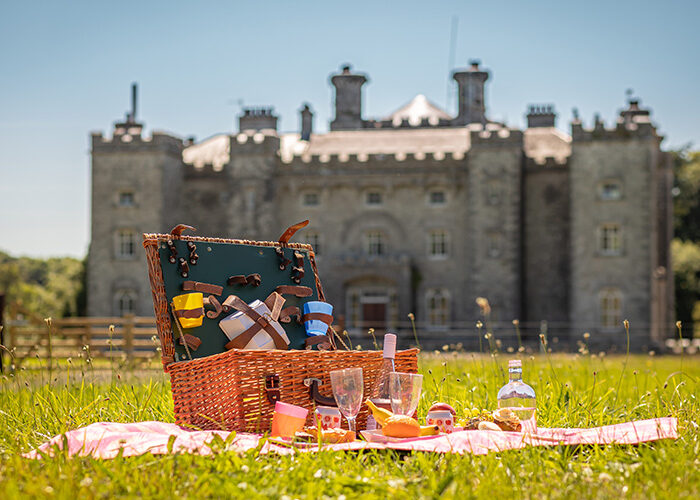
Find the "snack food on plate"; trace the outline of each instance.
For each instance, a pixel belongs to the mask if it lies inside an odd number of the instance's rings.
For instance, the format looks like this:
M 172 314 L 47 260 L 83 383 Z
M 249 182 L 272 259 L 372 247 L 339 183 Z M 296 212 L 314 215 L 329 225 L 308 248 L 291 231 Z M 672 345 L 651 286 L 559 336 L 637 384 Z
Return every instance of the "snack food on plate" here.
M 421 432 L 421 428 L 417 421 L 409 416 L 401 415 L 393 415 L 387 419 L 382 426 L 382 431 L 385 436 L 401 438 L 418 437 Z
M 511 410 L 507 408 L 502 408 L 493 412 L 493 422 L 505 431 L 512 431 L 519 432 L 522 428 L 521 422 L 518 416 Z
M 478 425 L 478 430 L 487 430 L 498 431 L 502 431 L 502 430 L 499 426 L 492 422 L 486 421 L 481 421 Z
M 340 428 L 331 428 L 327 429 L 323 429 L 321 432 L 321 438 L 324 443 L 328 443 L 333 444 L 351 442 L 355 440 L 355 432 L 347 430 Z

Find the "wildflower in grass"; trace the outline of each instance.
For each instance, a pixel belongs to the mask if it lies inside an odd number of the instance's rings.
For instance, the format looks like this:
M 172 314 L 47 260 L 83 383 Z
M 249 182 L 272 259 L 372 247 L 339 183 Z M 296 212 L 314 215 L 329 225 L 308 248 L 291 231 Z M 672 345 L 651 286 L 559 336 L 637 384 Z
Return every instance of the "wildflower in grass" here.
M 413 313 L 410 313 L 407 315 L 410 321 L 414 321 L 415 319 L 415 317 Z
M 477 320 L 476 325 L 477 328 L 480 329 L 483 327 L 483 323 L 479 320 Z
M 590 334 L 589 332 L 586 332 L 583 334 L 583 338 L 587 340 L 590 338 Z
M 449 349 L 449 345 L 446 344 L 442 346 L 442 350 L 444 351 L 448 351 Z
M 648 353 L 649 356 L 655 356 L 655 352 L 654 350 L 650 350 Z
M 511 346 L 510 346 L 506 349 L 508 353 L 512 353 L 514 352 L 514 348 Z
M 490 315 L 491 310 L 490 305 L 488 299 L 487 299 L 483 297 L 476 297 L 476 302 L 479 308 L 480 308 L 483 315 L 486 316 Z
M 519 326 L 519 320 L 517 319 L 513 319 L 512 322 L 513 325 L 515 326 Z

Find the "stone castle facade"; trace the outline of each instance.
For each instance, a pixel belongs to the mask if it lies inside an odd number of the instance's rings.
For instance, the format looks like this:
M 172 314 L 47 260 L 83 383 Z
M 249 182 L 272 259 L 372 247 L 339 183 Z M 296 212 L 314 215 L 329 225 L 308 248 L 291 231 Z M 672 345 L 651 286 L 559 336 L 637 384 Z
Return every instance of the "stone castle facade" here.
M 519 319 L 524 336 L 547 328 L 550 336 L 572 340 L 589 331 L 594 344 L 624 344 L 623 318 L 630 319 L 638 347 L 659 345 L 671 330 L 673 319 L 673 291 L 669 251 L 671 235 L 671 166 L 649 112 L 632 99 L 611 128 L 597 118 L 592 128 L 585 128 L 575 113 L 568 135 L 556 129 L 553 106 L 530 106 L 527 115 L 528 127 L 522 130 L 487 119 L 485 91 L 489 73 L 476 63 L 452 73 L 458 89 L 458 114 L 453 117 L 420 95 L 383 120 L 364 119 L 361 92 L 368 78 L 347 66 L 329 78 L 335 91 L 335 116 L 327 133 L 314 133 L 312 109 L 306 104 L 300 112 L 300 131 L 280 134 L 272 108 L 247 108 L 240 114 L 238 133 L 218 135 L 198 143 L 156 131 L 146 138 L 133 110 L 124 122 L 116 123 L 111 137 L 92 134 L 92 233 L 88 264 L 88 314 L 104 316 L 124 314 L 153 315 L 152 302 L 141 238 L 142 232 L 167 232 L 179 222 L 195 226 L 199 235 L 274 240 L 291 224 L 309 218 L 312 223 L 294 238 L 315 245 L 325 294 L 350 332 L 376 328 L 411 332 L 406 316 L 414 312 L 422 338 L 441 344 L 457 335 L 475 332 L 475 322 L 482 317 L 474 299 L 485 296 L 490 302 L 492 326 L 498 331 L 513 331 L 512 319 Z

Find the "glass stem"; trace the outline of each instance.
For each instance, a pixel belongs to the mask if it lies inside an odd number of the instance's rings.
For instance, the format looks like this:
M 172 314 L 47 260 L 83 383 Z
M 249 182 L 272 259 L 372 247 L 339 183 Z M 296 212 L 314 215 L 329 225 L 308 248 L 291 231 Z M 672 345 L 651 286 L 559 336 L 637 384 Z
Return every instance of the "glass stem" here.
M 356 417 L 347 417 L 348 424 L 349 428 L 349 430 L 355 433 L 357 432 L 356 427 Z

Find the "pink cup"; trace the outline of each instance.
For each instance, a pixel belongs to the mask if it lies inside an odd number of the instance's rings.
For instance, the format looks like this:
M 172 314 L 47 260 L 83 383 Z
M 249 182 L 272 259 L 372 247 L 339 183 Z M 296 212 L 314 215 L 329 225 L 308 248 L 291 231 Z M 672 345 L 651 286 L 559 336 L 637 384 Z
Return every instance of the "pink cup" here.
M 324 430 L 336 428 L 340 428 L 341 424 L 341 412 L 335 407 L 317 406 L 315 412 L 315 421 L 318 427 L 319 425 Z
M 454 417 L 450 411 L 441 410 L 439 411 L 432 411 L 427 414 L 426 419 L 426 425 L 437 425 L 440 431 L 446 433 L 451 433 L 454 428 Z
M 296 432 L 302 430 L 308 413 L 308 409 L 294 405 L 277 401 L 275 404 L 275 411 L 273 416 L 272 425 L 271 436 L 293 438 Z

